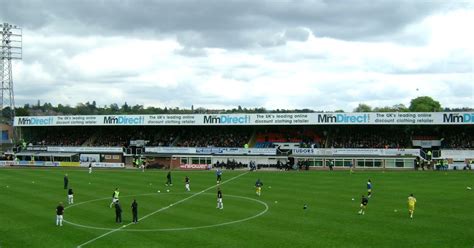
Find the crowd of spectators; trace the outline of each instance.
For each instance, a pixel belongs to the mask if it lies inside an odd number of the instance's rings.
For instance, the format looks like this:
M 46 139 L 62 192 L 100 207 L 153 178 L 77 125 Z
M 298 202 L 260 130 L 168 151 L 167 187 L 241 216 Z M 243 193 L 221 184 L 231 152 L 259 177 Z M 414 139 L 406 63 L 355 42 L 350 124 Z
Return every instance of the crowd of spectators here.
M 258 147 L 274 147 L 275 142 L 281 142 L 298 143 L 300 148 L 413 148 L 412 140 L 440 140 L 442 148 L 455 149 L 469 149 L 474 148 L 474 129 L 470 127 L 407 127 L 391 126 L 387 127 L 381 126 L 333 126 L 331 127 L 300 127 L 264 129 L 259 128 L 239 127 L 149 127 L 142 128 L 132 127 L 52 127 L 34 128 L 24 131 L 22 136 L 28 145 L 56 146 L 90 146 L 129 147 L 131 141 L 143 140 L 146 146 L 208 147 L 243 147 L 247 144 L 251 143 Z M 254 133 L 256 140 L 251 140 Z
M 28 145 L 41 146 L 82 146 L 91 135 L 79 129 L 71 128 L 66 128 L 62 129 L 58 128 L 45 128 L 45 130 L 34 132 L 29 138 L 24 140 Z
M 377 128 L 363 127 L 346 127 L 336 128 L 326 132 L 330 135 L 327 141 L 326 147 L 331 148 L 406 148 L 411 147 L 410 135 L 403 130 L 393 130 L 393 128 L 385 128 L 381 127 Z
M 441 144 L 443 148 L 454 149 L 467 149 L 474 148 L 474 130 L 471 128 L 461 128 L 463 129 L 445 130 L 442 134 L 442 140 Z
M 258 130 L 256 134 L 256 147 L 263 148 L 275 147 L 274 143 L 298 143 L 300 148 L 320 148 L 325 141 L 321 134 L 324 133 L 320 130 L 315 130 L 314 128 L 298 127 L 272 127 L 267 129 Z
M 251 134 L 250 130 L 246 132 L 245 131 L 227 132 L 223 130 L 213 129 L 200 129 L 198 130 L 189 130 L 181 134 L 179 139 L 176 145 L 180 147 L 244 147 L 249 141 Z

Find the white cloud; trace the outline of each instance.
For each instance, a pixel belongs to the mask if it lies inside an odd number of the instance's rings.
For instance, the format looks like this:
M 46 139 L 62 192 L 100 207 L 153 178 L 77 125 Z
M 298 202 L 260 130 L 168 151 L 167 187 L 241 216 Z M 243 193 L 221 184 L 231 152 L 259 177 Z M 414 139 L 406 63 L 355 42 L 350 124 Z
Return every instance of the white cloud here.
M 89 34 L 84 36 L 75 34 L 53 34 L 49 36 L 42 33 L 45 29 L 24 30 L 24 61 L 15 64 L 14 77 L 18 103 L 48 102 L 74 105 L 79 102 L 96 101 L 100 104 L 121 103 L 183 107 L 233 108 L 238 105 L 274 109 L 310 108 L 317 110 L 330 110 L 343 109 L 349 112 L 361 102 L 374 106 L 385 106 L 401 103 L 408 105 L 411 99 L 420 95 L 428 95 L 440 100 L 444 107 L 474 107 L 473 73 L 474 37 L 471 26 L 474 21 L 474 10 L 467 8 L 434 13 L 408 25 L 393 34 L 372 39 L 361 40 L 339 39 L 335 37 L 320 37 L 304 25 L 283 25 L 257 30 L 248 30 L 235 39 L 251 40 L 256 42 L 239 48 L 219 47 L 206 47 L 208 40 L 204 32 L 191 30 L 158 37 L 140 36 Z M 230 34 L 224 31 L 223 36 Z

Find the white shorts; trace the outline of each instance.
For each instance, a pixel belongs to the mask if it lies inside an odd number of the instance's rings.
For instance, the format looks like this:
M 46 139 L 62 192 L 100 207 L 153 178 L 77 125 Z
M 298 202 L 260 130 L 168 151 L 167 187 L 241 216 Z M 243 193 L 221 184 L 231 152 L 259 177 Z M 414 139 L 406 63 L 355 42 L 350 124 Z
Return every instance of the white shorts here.
M 68 195 L 68 199 L 70 200 L 73 199 L 73 195 Z
M 57 215 L 57 221 L 62 221 L 63 219 L 63 215 Z
M 218 203 L 222 203 L 222 198 L 218 198 L 217 201 Z
M 112 203 L 116 203 L 119 199 L 117 198 L 113 198 L 112 201 Z

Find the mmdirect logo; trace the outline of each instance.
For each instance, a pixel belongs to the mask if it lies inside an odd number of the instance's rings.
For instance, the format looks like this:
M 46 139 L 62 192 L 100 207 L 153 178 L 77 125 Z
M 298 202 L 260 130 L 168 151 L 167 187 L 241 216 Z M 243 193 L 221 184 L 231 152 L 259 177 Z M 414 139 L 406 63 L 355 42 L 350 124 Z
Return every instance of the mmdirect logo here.
M 443 114 L 443 122 L 446 123 L 474 123 L 474 113 L 457 114 L 453 114 L 452 113 L 448 114 Z
M 144 118 L 143 116 L 137 117 L 117 116 L 105 116 L 104 119 L 104 124 L 123 125 L 137 125 L 144 124 Z
M 322 114 L 318 115 L 318 123 L 368 123 L 369 121 L 369 114 L 356 115 L 338 114 Z
M 239 116 L 221 115 L 223 116 L 210 115 L 208 116 L 204 116 L 204 124 L 245 124 L 250 123 L 250 115 Z
M 32 126 L 41 125 L 52 125 L 53 123 L 53 117 L 42 118 L 34 117 L 22 117 L 18 118 L 18 125 Z

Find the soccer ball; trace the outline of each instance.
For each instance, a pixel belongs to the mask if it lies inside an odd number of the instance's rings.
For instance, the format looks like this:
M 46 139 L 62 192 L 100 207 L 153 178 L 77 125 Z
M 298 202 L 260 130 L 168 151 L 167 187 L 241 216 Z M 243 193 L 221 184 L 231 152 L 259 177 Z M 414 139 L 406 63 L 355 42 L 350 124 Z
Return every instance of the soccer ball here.
M 275 203 L 278 203 L 278 201 L 275 201 Z
M 168 190 L 167 188 L 167 192 L 170 192 L 169 188 Z
M 352 202 L 353 201 L 356 199 L 352 198 Z
M 395 208 L 394 212 L 398 212 L 397 208 L 396 210 Z
M 160 190 L 156 191 L 159 193 L 160 193 Z

